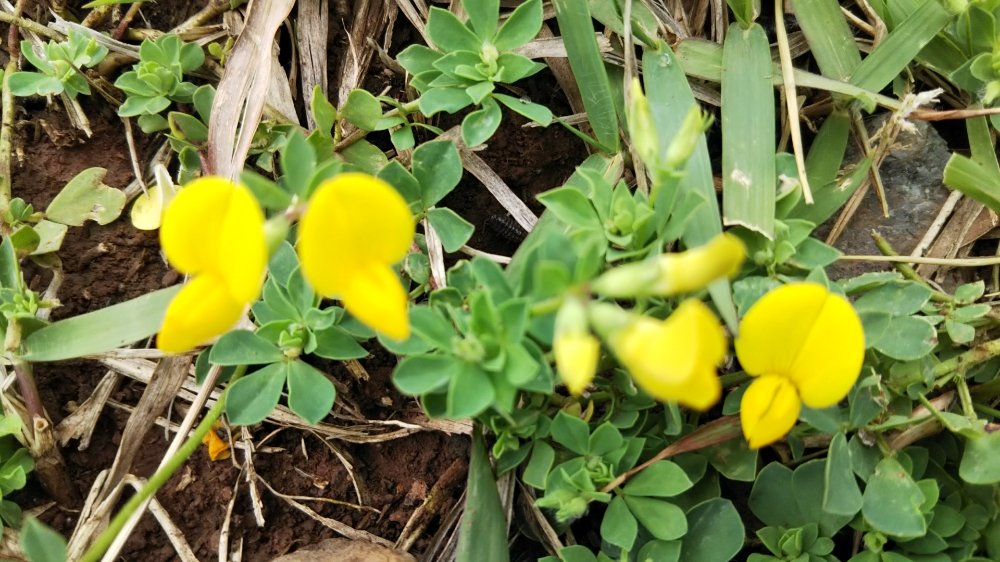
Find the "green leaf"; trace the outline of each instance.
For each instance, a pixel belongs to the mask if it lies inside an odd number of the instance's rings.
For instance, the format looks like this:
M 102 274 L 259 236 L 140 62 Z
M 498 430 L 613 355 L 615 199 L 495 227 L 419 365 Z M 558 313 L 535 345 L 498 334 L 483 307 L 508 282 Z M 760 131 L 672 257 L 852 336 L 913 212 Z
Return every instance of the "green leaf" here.
M 372 131 L 376 130 L 379 120 L 382 118 L 383 114 L 380 102 L 368 91 L 361 89 L 353 89 L 348 96 L 339 114 L 364 131 Z
M 493 42 L 495 47 L 500 51 L 507 51 L 519 47 L 532 40 L 541 29 L 543 12 L 541 0 L 528 0 L 519 5 L 511 14 L 499 29 Z
M 959 344 L 964 344 L 972 342 L 975 338 L 975 328 L 967 324 L 949 319 L 946 319 L 944 323 L 946 331 L 953 342 Z
M 430 209 L 427 213 L 427 218 L 441 239 L 444 250 L 450 253 L 458 251 L 471 237 L 475 229 L 473 225 L 448 208 L 443 207 Z
M 51 221 L 71 226 L 82 226 L 87 219 L 94 221 L 101 225 L 107 224 L 118 218 L 124 207 L 126 200 L 124 193 L 103 183 L 107 169 L 92 166 L 73 177 L 47 207 L 46 216 Z
M 436 141 L 423 144 L 412 152 L 412 175 L 419 182 L 420 190 L 420 197 L 424 209 L 428 209 L 440 201 L 458 185 L 463 173 L 463 168 L 459 152 L 452 141 Z
M 438 60 L 442 55 L 438 52 L 426 46 L 418 44 L 412 44 L 400 52 L 397 56 L 398 62 L 412 75 L 416 75 L 434 69 L 434 62 Z
M 862 508 L 862 496 L 852 468 L 850 452 L 845 435 L 841 433 L 837 433 L 831 442 L 825 468 L 825 481 L 823 497 L 823 510 L 829 513 L 853 517 Z
M 417 355 L 404 358 L 397 366 L 393 373 L 393 382 L 402 393 L 413 396 L 419 396 L 439 389 L 447 385 L 451 379 L 460 375 L 465 366 L 463 362 L 448 356 L 438 355 Z
M 22 282 L 19 260 L 16 254 L 13 243 L 9 237 L 4 237 L 0 246 L 0 287 L 14 290 L 19 292 Z
M 315 151 L 302 134 L 297 131 L 289 135 L 286 143 L 281 151 L 281 167 L 282 175 L 281 182 L 287 189 L 301 197 L 306 197 L 309 184 L 309 180 L 316 168 L 316 155 Z
M 42 96 L 59 94 L 64 91 L 64 84 L 57 78 L 34 72 L 12 72 L 7 78 L 7 83 L 12 95 L 19 97 L 26 97 L 34 95 Z
M 949 187 L 962 193 L 996 211 L 1000 210 L 1000 191 L 996 190 L 1000 180 L 995 173 L 971 159 L 959 154 L 953 154 L 946 165 L 944 172 L 944 183 Z
M 753 24 L 747 29 L 731 25 L 725 38 L 722 80 L 722 97 L 721 116 L 723 151 L 723 222 L 728 225 L 738 225 L 759 233 L 770 240 L 774 239 L 776 185 L 775 150 L 774 88 L 772 84 L 772 69 L 771 54 L 767 37 L 761 25 Z
M 296 360 L 289 363 L 287 368 L 288 404 L 289 408 L 300 417 L 309 423 L 315 425 L 325 417 L 332 409 L 336 395 L 336 390 L 332 382 L 325 377 L 320 371 L 300 360 Z
M 316 130 L 326 136 L 330 136 L 334 125 L 338 116 L 336 109 L 323 92 L 321 87 L 318 83 L 314 88 L 312 95 L 310 106 L 312 116 L 315 123 Z M 349 95 L 348 101 L 351 100 Z
M 668 541 L 652 540 L 645 543 L 638 553 L 638 560 L 645 562 L 677 562 L 680 560 L 682 544 L 681 541 Z
M 546 192 L 537 196 L 538 200 L 562 222 L 581 229 L 594 229 L 603 230 L 600 220 L 591 202 L 580 190 L 570 186 L 564 186 Z
M 850 83 L 870 91 L 879 91 L 891 82 L 946 25 L 952 21 L 953 17 L 938 1 L 925 1 L 900 24 L 895 27 L 861 63 L 852 74 Z
M 497 490 L 497 485 L 489 461 L 484 441 L 480 431 L 476 429 L 473 435 L 472 450 L 466 492 L 466 507 L 460 524 L 458 545 L 456 551 L 456 562 L 509 562 L 509 553 L 507 543 L 507 523 Z
M 1000 432 L 994 431 L 967 438 L 965 448 L 959 468 L 959 476 L 966 482 L 973 484 L 981 484 L 986 485 L 1000 483 L 1000 462 L 996 462 L 1000 457 Z
M 907 316 L 898 318 L 891 318 L 883 334 L 872 346 L 878 351 L 894 359 L 902 361 L 909 361 L 921 358 L 929 354 L 937 343 L 936 331 L 933 325 L 923 317 Z
M 499 105 L 490 98 L 486 98 L 483 102 L 481 109 L 471 112 L 463 119 L 461 129 L 463 142 L 469 147 L 475 147 L 487 141 L 498 129 L 502 119 L 502 114 Z
M 636 520 L 622 496 L 616 496 L 609 504 L 602 520 L 600 531 L 603 540 L 626 551 L 631 551 L 638 534 L 638 525 Z
M 861 57 L 850 28 L 837 0 L 796 0 L 794 4 L 795 16 L 809 44 L 811 53 L 815 59 L 823 75 L 839 80 L 846 81 L 861 63 Z
M 619 144 L 618 119 L 615 102 L 606 68 L 596 40 L 595 31 L 587 3 L 580 0 L 552 0 L 573 74 L 582 92 L 587 92 L 583 99 L 587 116 L 598 142 L 609 152 L 617 152 Z
M 668 460 L 664 460 L 653 464 L 630 479 L 621 491 L 625 494 L 632 496 L 657 497 L 673 497 L 690 489 L 694 484 L 682 468 L 674 462 Z
M 388 164 L 388 159 L 383 151 L 365 139 L 360 139 L 339 153 L 346 161 L 351 164 L 359 170 L 370 175 L 375 175 L 380 170 Z
M 359 344 L 355 338 L 338 326 L 331 326 L 325 329 L 314 332 L 316 343 L 316 348 L 312 353 L 320 357 L 335 360 L 343 360 L 363 358 L 368 355 L 367 350 Z
M 793 493 L 792 481 L 793 473 L 791 469 L 777 462 L 772 462 L 764 467 L 759 473 L 751 491 L 749 499 L 749 506 L 754 515 L 766 525 L 778 527 L 796 527 L 804 522 L 802 517 L 797 507 Z
M 862 512 L 866 522 L 874 529 L 893 536 L 903 538 L 919 537 L 927 533 L 927 522 L 920 509 L 925 498 L 919 487 L 904 467 L 894 458 L 885 458 L 879 462 L 875 469 L 875 473 L 869 478 L 864 492 Z
M 589 451 L 589 428 L 586 422 L 575 416 L 570 415 L 564 411 L 560 411 L 553 420 L 550 429 L 551 437 L 558 443 L 573 452 L 579 455 L 586 455 Z
M 553 121 L 553 114 L 546 106 L 535 103 L 522 98 L 517 98 L 504 94 L 494 93 L 493 97 L 505 106 L 517 113 L 543 126 L 548 126 Z
M 267 417 L 277 405 L 284 387 L 288 368 L 286 363 L 280 362 L 270 364 L 255 372 L 240 378 L 229 387 L 226 399 L 226 412 L 231 424 L 236 425 L 250 425 L 258 423 Z
M 19 545 L 30 562 L 67 562 L 67 548 L 65 539 L 58 533 L 33 517 L 26 520 L 20 532 Z
M 985 282 L 981 280 L 975 282 L 963 284 L 957 287 L 954 292 L 954 296 L 957 302 L 961 304 L 971 304 L 983 296 L 985 292 Z
M 900 284 L 886 284 L 867 293 L 855 302 L 855 308 L 859 314 L 871 312 L 884 312 L 897 317 L 912 315 L 920 311 L 930 299 L 932 292 L 928 287 L 915 283 L 902 283 Z
M 462 5 L 467 13 L 469 18 L 468 22 L 471 26 L 476 35 L 484 39 L 491 38 L 496 31 L 499 18 L 499 0 L 463 0 Z
M 662 540 L 673 540 L 684 536 L 688 529 L 688 522 L 683 510 L 674 504 L 663 500 L 636 496 L 624 496 L 624 501 L 635 518 L 656 538 Z
M 271 342 L 248 330 L 233 330 L 223 335 L 212 348 L 209 360 L 214 364 L 226 366 L 266 364 L 281 361 L 284 357 L 283 353 Z
M 738 512 L 728 499 L 715 498 L 696 505 L 687 513 L 688 530 L 683 539 L 680 562 L 726 562 L 733 559 L 743 546 L 745 530 Z
M 454 375 L 449 382 L 446 404 L 446 416 L 454 418 L 470 418 L 480 414 L 492 404 L 496 397 L 496 391 L 488 375 L 477 366 L 466 364 L 464 368 Z
M 431 7 L 427 23 L 427 32 L 431 40 L 437 48 L 445 52 L 456 51 L 470 51 L 478 53 L 483 43 L 481 39 L 460 21 L 455 15 L 448 11 L 437 7 Z
M 421 95 L 418 101 L 418 105 L 421 113 L 426 116 L 430 117 L 441 111 L 448 113 L 454 113 L 472 104 L 472 99 L 462 88 L 440 88 L 436 87 L 428 90 Z
M 149 293 L 134 299 L 85 314 L 58 321 L 34 332 L 23 340 L 21 358 L 33 362 L 56 361 L 103 353 L 152 336 L 161 326 L 167 305 L 182 286 L 174 286 Z
M 545 489 L 547 478 L 551 470 L 555 457 L 555 450 L 546 442 L 542 440 L 535 440 L 529 461 L 525 467 L 522 477 L 522 481 L 526 484 L 540 490 Z

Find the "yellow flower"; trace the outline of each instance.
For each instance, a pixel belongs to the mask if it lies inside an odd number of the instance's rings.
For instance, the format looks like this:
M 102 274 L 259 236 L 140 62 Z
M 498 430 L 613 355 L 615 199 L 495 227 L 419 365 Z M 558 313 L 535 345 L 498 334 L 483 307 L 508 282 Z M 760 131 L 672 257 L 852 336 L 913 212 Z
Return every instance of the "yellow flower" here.
M 415 222 L 406 202 L 396 190 L 380 179 L 361 173 L 344 173 L 326 181 L 318 187 L 299 223 L 297 246 L 303 273 L 318 293 L 331 298 L 339 298 L 348 312 L 370 327 L 395 340 L 406 340 L 409 336 L 406 292 L 391 266 L 405 256 L 414 238 Z
M 641 316 L 635 317 L 622 328 L 612 333 L 608 343 L 622 364 L 630 373 L 639 386 L 652 396 L 662 401 L 674 401 L 698 410 L 706 410 L 720 398 L 721 386 L 716 374 L 716 368 L 725 356 L 726 340 L 722 326 L 707 306 L 701 300 L 691 299 L 685 301 L 666 319 L 661 321 Z
M 741 321 L 739 334 L 735 341 L 735 350 L 741 364 L 747 373 L 758 378 L 752 382 L 741 400 L 741 421 L 744 434 L 751 448 L 757 448 L 773 443 L 785 435 L 795 424 L 802 404 L 815 408 L 826 408 L 836 404 L 845 397 L 859 376 L 864 356 L 864 336 L 861 321 L 848 300 L 817 283 L 801 282 L 784 285 L 768 293 L 753 305 Z
M 671 296 L 699 290 L 719 278 L 730 277 L 738 272 L 746 256 L 746 247 L 738 237 L 730 233 L 721 233 L 704 245 L 682 252 L 664 254 L 654 260 L 633 263 L 617 267 L 601 275 L 592 285 L 595 292 L 610 297 Z
M 158 348 L 166 352 L 177 353 L 187 351 L 228 330 L 237 322 L 245 307 L 258 298 L 268 260 L 263 228 L 264 216 L 256 200 L 247 188 L 219 177 L 205 177 L 193 181 L 174 198 L 164 213 L 160 233 L 161 246 L 170 264 L 179 271 L 193 277 L 169 304 L 157 341 Z

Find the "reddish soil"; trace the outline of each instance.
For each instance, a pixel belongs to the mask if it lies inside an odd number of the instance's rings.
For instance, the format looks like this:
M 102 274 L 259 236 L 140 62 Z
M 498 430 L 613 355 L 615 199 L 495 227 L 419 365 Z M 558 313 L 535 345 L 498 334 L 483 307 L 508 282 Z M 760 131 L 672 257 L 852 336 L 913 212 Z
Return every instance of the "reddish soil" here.
M 231 461 L 210 461 L 201 448 L 157 496 L 200 560 L 217 560 L 220 533 L 228 505 L 239 482 L 230 528 L 230 545 L 243 541 L 244 560 L 264 561 L 336 534 L 261 487 L 265 526 L 256 527 L 247 486 L 239 467 Z M 393 541 L 436 482 L 456 463 L 464 474 L 468 439 L 429 431 L 382 443 L 362 444 L 332 442 L 354 465 L 355 474 L 366 490 L 365 505 L 378 511 L 357 509 L 320 501 L 302 502 L 321 515 Z M 53 319 L 80 314 L 135 297 L 179 281 L 160 256 L 156 234 L 136 231 L 125 217 L 104 227 L 91 223 L 70 230 L 60 253 L 66 276 Z M 106 184 L 123 189 L 133 178 L 123 127 L 113 111 L 96 98 L 83 101 L 95 135 L 88 140 L 71 131 L 64 117 L 35 100 L 25 103 L 27 124 L 46 123 L 45 129 L 19 128 L 19 141 L 26 158 L 14 164 L 13 193 L 42 209 L 75 174 L 93 165 L 107 168 Z M 481 155 L 538 214 L 543 210 L 533 196 L 560 184 L 587 155 L 582 143 L 560 127 L 523 129 L 524 119 L 505 111 L 504 124 Z M 254 454 L 254 468 L 261 477 L 280 493 L 357 503 L 354 486 L 345 466 L 327 444 L 311 433 L 285 428 L 265 443 L 273 450 Z M 390 382 L 395 358 L 380 351 L 362 362 L 371 377 L 366 383 L 354 379 L 339 363 L 316 363 L 339 382 L 338 408 L 347 403 L 370 420 L 412 417 L 419 405 L 398 393 Z M 69 408 L 87 399 L 106 370 L 94 362 L 79 361 L 37 365 L 36 375 L 45 407 L 56 424 L 69 413 Z M 444 203 L 477 226 L 472 245 L 487 251 L 511 253 L 520 241 L 496 226 L 505 211 L 475 179 L 468 175 Z M 103 412 L 89 447 L 81 451 L 74 440 L 64 451 L 69 473 L 82 498 L 86 496 L 99 472 L 111 466 L 128 413 L 110 406 Z M 148 514 L 132 535 L 123 554 L 124 560 L 171 561 L 177 557 L 157 522 Z M 132 467 L 132 473 L 146 478 L 157 467 L 168 442 L 160 428 L 149 431 L 148 440 Z M 548 104 L 558 115 L 569 112 L 550 75 L 542 74 L 525 85 L 533 100 Z M 43 520 L 67 536 L 77 522 L 77 512 L 68 506 L 58 506 L 45 512 Z M 184 16 L 166 8 L 183 2 L 162 2 L 150 5 L 153 23 L 163 30 Z M 134 406 L 145 386 L 125 381 L 113 394 L 113 401 Z M 35 481 L 13 498 L 27 508 L 49 501 Z M 28 263 L 25 273 L 33 289 L 44 290 L 51 274 Z M 446 514 L 460 497 L 463 484 L 452 487 L 437 513 Z M 140 162 L 147 162 L 156 146 L 149 138 L 137 138 Z M 421 553 L 441 522 L 434 520 L 411 551 Z M 252 429 L 258 441 L 276 428 L 265 424 Z

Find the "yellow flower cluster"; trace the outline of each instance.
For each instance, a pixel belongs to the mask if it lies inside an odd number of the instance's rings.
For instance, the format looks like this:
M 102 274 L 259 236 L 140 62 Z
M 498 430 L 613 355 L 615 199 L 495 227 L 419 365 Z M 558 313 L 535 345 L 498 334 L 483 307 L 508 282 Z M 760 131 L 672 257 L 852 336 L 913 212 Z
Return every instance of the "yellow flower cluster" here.
M 751 448 L 763 447 L 783 437 L 794 426 L 803 403 L 816 409 L 832 406 L 845 397 L 860 373 L 864 352 L 864 337 L 861 321 L 848 300 L 817 283 L 803 282 L 786 284 L 764 295 L 743 317 L 735 343 L 736 354 L 745 371 L 755 379 L 741 398 L 741 421 L 744 434 Z M 702 411 L 718 402 L 722 389 L 715 371 L 726 355 L 727 343 L 723 327 L 707 305 L 695 298 L 683 301 L 667 319 L 660 320 L 626 312 L 615 306 L 602 303 L 590 304 L 590 321 L 640 388 L 658 400 L 675 402 Z M 610 296 L 647 295 L 673 295 L 695 290 L 721 277 L 734 275 L 745 257 L 745 248 L 734 236 L 723 234 L 700 248 L 659 257 L 651 275 L 649 262 L 630 264 L 610 271 L 595 282 L 595 291 Z M 600 353 L 599 340 L 589 332 L 582 313 L 565 314 L 565 310 L 585 306 L 564 304 L 557 317 L 554 351 L 558 372 L 571 394 L 580 395 L 592 381 L 597 369 Z
M 231 329 L 249 305 L 259 297 L 268 261 L 264 214 L 248 188 L 218 177 L 206 177 L 195 180 L 182 190 L 165 210 L 160 233 L 161 246 L 171 266 L 193 278 L 169 304 L 157 341 L 158 348 L 169 353 L 185 352 Z M 367 174 L 344 173 L 318 186 L 300 220 L 297 245 L 303 273 L 319 294 L 340 300 L 350 313 L 375 330 L 398 341 L 409 337 L 406 292 L 391 266 L 406 255 L 415 234 L 415 222 L 404 199 L 388 184 Z

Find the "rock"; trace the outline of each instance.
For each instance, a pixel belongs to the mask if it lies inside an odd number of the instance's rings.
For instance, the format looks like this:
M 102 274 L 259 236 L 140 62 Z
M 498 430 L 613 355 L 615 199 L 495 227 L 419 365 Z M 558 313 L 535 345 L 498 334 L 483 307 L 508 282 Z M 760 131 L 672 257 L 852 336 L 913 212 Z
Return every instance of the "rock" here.
M 415 558 L 410 554 L 367 542 L 339 538 L 337 539 L 327 539 L 315 544 L 304 547 L 292 553 L 273 559 L 272 562 L 416 562 Z
M 908 254 L 917 245 L 940 210 L 949 193 L 942 180 L 944 168 L 951 154 L 946 142 L 934 128 L 924 121 L 915 121 L 916 133 L 902 131 L 893 144 L 880 169 L 890 213 L 888 218 L 883 217 L 881 207 L 873 185 L 865 195 L 864 199 L 835 246 L 847 255 L 877 255 L 880 254 L 869 235 L 874 228 L 901 254 Z M 868 271 L 886 269 L 886 265 L 860 262 L 839 262 L 829 271 L 832 277 L 850 277 Z M 874 133 L 881 125 L 887 113 L 867 122 L 868 133 Z M 855 162 L 860 158 L 851 144 L 844 162 Z M 816 232 L 822 238 L 828 231 L 832 221 Z

